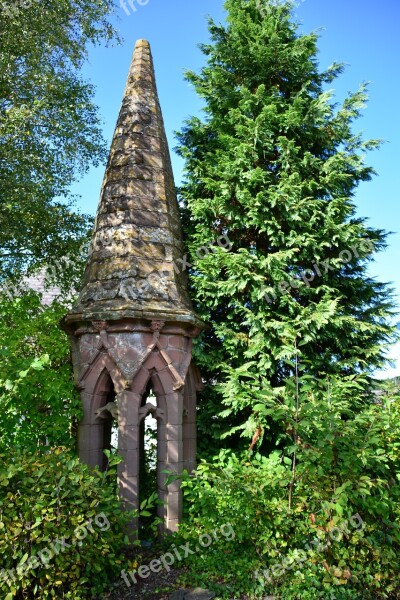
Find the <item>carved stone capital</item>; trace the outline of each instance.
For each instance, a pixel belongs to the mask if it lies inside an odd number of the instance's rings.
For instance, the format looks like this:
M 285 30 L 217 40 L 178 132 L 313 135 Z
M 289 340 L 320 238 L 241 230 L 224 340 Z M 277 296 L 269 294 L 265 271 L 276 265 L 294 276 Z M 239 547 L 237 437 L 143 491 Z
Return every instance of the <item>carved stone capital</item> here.
M 153 320 L 150 325 L 152 332 L 153 330 L 153 335 L 155 338 L 159 338 L 160 332 L 164 326 L 165 324 L 165 322 L 163 321 Z
M 108 325 L 107 321 L 100 320 L 102 321 L 92 321 L 91 323 L 94 329 L 99 332 L 103 331 L 107 331 L 108 327 Z

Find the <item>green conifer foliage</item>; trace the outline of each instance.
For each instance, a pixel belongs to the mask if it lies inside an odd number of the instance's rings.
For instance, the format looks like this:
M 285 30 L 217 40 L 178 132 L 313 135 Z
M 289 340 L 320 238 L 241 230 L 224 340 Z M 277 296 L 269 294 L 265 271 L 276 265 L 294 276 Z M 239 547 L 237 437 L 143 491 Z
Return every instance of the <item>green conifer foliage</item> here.
M 249 411 L 254 397 L 246 381 L 275 387 L 294 374 L 296 354 L 300 373 L 321 377 L 327 374 L 347 376 L 383 365 L 384 345 L 395 336 L 391 323 L 394 310 L 392 289 L 368 276 L 368 264 L 386 244 L 386 233 L 368 226 L 367 220 L 356 215 L 354 196 L 358 183 L 369 180 L 375 171 L 364 162 L 368 151 L 379 147 L 379 140 L 365 140 L 353 130 L 353 122 L 359 117 L 367 98 L 365 85 L 347 97 L 341 106 L 335 104 L 330 86 L 341 73 L 344 65 L 335 64 L 325 71 L 319 70 L 316 33 L 302 35 L 292 16 L 292 3 L 284 1 L 226 0 L 227 23 L 221 26 L 210 20 L 211 43 L 201 47 L 208 60 L 199 74 L 188 72 L 187 77 L 204 101 L 205 118 L 190 118 L 179 135 L 180 151 L 186 162 L 186 178 L 180 194 L 185 205 L 185 230 L 191 258 L 191 290 L 198 311 L 211 326 L 197 346 L 197 358 L 208 381 L 222 385 L 208 388 L 214 403 L 223 396 L 230 407 Z M 227 235 L 233 247 L 228 250 L 215 245 L 216 238 Z M 200 248 L 212 244 L 214 248 L 206 254 Z

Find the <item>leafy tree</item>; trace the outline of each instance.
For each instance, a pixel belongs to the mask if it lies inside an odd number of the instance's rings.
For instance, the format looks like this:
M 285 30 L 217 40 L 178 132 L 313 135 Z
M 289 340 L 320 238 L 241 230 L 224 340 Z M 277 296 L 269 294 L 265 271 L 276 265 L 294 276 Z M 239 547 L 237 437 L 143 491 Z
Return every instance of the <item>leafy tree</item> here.
M 69 342 L 66 335 L 60 331 L 58 323 L 67 310 L 66 306 L 56 302 L 46 307 L 41 305 L 41 296 L 31 291 L 11 301 L 0 300 L 0 452 L 13 452 L 16 447 L 32 450 L 60 445 L 71 448 L 75 446 L 75 425 L 81 414 L 79 394 L 73 385 Z
M 366 219 L 356 216 L 354 195 L 359 183 L 369 180 L 375 171 L 364 162 L 367 151 L 380 147 L 378 139 L 365 141 L 352 128 L 367 100 L 365 85 L 347 97 L 341 106 L 336 105 L 327 87 L 341 74 L 344 65 L 334 64 L 323 72 L 317 62 L 317 34 L 301 34 L 291 15 L 291 1 L 226 0 L 227 24 L 208 23 L 212 42 L 201 46 L 208 62 L 199 74 L 188 72 L 187 77 L 204 101 L 205 118 L 191 117 L 179 135 L 180 151 L 186 162 L 186 178 L 180 194 L 185 205 L 185 231 L 191 258 L 191 287 L 197 310 L 211 326 L 197 347 L 197 358 L 210 384 L 204 414 L 214 413 L 222 396 L 230 414 L 237 411 L 239 424 L 246 418 L 255 421 L 252 407 L 261 388 L 271 393 L 297 371 L 315 377 L 370 371 L 384 363 L 384 345 L 396 337 L 390 324 L 394 311 L 392 290 L 369 276 L 367 270 L 376 252 L 386 246 L 386 233 L 368 226 Z M 216 247 L 205 256 L 200 248 L 227 234 L 232 245 L 231 251 Z M 221 421 L 214 420 L 215 432 L 220 433 Z
M 91 224 L 89 216 L 73 212 L 73 200 L 69 193 L 70 184 L 77 176 L 104 158 L 104 146 L 97 109 L 93 102 L 94 88 L 80 76 L 80 70 L 85 59 L 88 45 L 111 40 L 115 34 L 108 20 L 113 4 L 111 0 L 62 0 L 55 2 L 40 2 L 29 0 L 18 2 L 3 0 L 0 5 L 0 256 L 0 279 L 17 275 L 22 271 L 68 255 L 79 257 L 81 244 Z

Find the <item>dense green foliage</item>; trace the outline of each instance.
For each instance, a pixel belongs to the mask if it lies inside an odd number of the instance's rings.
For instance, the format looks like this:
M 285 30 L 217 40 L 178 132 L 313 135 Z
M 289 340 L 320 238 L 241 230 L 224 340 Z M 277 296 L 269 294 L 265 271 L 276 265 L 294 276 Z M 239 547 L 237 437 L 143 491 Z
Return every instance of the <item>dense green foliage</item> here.
M 32 268 L 68 255 L 78 257 L 81 244 L 86 235 L 91 222 L 89 217 L 73 212 L 68 190 L 73 179 L 104 158 L 105 152 L 97 108 L 93 103 L 94 88 L 80 76 L 80 70 L 85 58 L 88 44 L 111 40 L 115 33 L 107 20 L 114 4 L 109 0 L 64 0 L 42 3 L 33 0 L 19 3 L 11 0 L 4 0 L 0 6 L 0 279 L 17 275 L 21 269 Z
M 271 452 L 268 456 L 246 454 L 242 458 L 225 449 L 213 462 L 201 462 L 195 477 L 189 477 L 183 482 L 190 518 L 181 530 L 181 536 L 194 541 L 201 534 L 229 522 L 235 533 L 235 541 L 213 543 L 209 548 L 190 557 L 190 570 L 186 577 L 188 581 L 213 587 L 224 598 L 236 597 L 241 593 L 253 594 L 256 598 L 272 593 L 285 600 L 316 600 L 320 598 L 354 599 L 398 598 L 400 592 L 397 574 L 400 551 L 400 452 L 400 390 L 397 383 L 397 393 L 381 396 L 381 402 L 358 411 L 353 406 L 364 402 L 362 382 L 350 378 L 346 382 L 331 380 L 324 386 L 302 382 L 298 411 L 292 381 L 260 410 L 270 410 L 289 432 L 296 428 L 296 441 L 286 443 L 284 450 Z
M 219 541 L 190 557 L 185 581 L 214 588 L 222 599 L 247 594 L 258 599 L 269 593 L 286 600 L 399 598 L 397 567 L 400 554 L 399 426 L 400 397 L 397 383 L 385 395 L 375 396 L 371 374 L 376 367 L 383 366 L 386 344 L 395 340 L 393 291 L 367 274 L 375 253 L 385 247 L 387 236 L 356 215 L 354 195 L 359 183 L 370 179 L 374 170 L 364 162 L 368 151 L 380 146 L 377 140 L 364 141 L 352 128 L 367 100 L 365 85 L 338 106 L 327 87 L 340 75 L 344 66 L 337 64 L 322 72 L 317 61 L 317 35 L 302 35 L 291 17 L 292 1 L 226 0 L 227 25 L 210 22 L 211 43 L 201 46 L 208 62 L 198 75 L 189 71 L 188 78 L 204 101 L 205 118 L 190 118 L 180 135 L 180 152 L 186 162 L 186 180 L 181 190 L 187 245 L 191 258 L 191 289 L 197 311 L 209 325 L 195 348 L 196 359 L 208 384 L 203 393 L 199 416 L 202 461 L 195 476 L 183 481 L 189 510 L 180 534 L 194 544 L 199 535 L 229 522 L 236 533 L 234 542 Z M 202 249 L 220 236 L 229 238 L 231 249 L 218 247 L 206 255 Z M 210 448 L 226 446 L 215 459 Z M 243 440 L 252 440 L 248 450 L 243 450 Z
M 359 183 L 370 179 L 374 170 L 365 164 L 366 152 L 379 146 L 378 140 L 365 141 L 352 127 L 366 102 L 365 86 L 337 106 L 327 88 L 344 69 L 339 63 L 322 72 L 317 63 L 317 34 L 302 35 L 291 19 L 291 2 L 262 2 L 255 0 L 226 0 L 227 25 L 210 22 L 211 43 L 201 46 L 208 62 L 198 75 L 189 71 L 187 76 L 204 102 L 205 119 L 191 118 L 180 135 L 180 152 L 186 162 L 186 180 L 180 192 L 186 206 L 185 231 L 191 258 L 191 287 L 197 311 L 210 326 L 197 347 L 196 357 L 209 384 L 203 430 L 210 429 L 210 412 L 215 413 L 222 397 L 232 413 L 241 405 L 240 422 L 252 415 L 258 392 L 270 393 L 293 373 L 294 356 L 299 356 L 302 371 L 318 378 L 328 374 L 349 374 L 372 370 L 384 362 L 384 344 L 393 338 L 393 299 L 387 286 L 369 277 L 366 268 L 376 252 L 385 246 L 385 233 L 368 226 L 365 219 L 356 216 L 354 194 Z M 217 248 L 205 257 L 200 248 L 227 234 L 233 246 L 230 251 Z M 214 420 L 217 438 L 222 424 Z
M 11 302 L 1 299 L 0 305 L 0 451 L 10 451 L 15 448 L 33 449 L 45 446 L 61 446 L 72 447 L 76 444 L 74 427 L 81 413 L 79 394 L 74 388 L 70 360 L 70 348 L 68 338 L 59 328 L 59 321 L 67 310 L 64 304 L 55 303 L 45 308 L 41 303 L 40 295 L 31 292 L 20 296 Z
M 194 354 L 206 380 L 199 420 L 201 461 L 196 474 L 183 478 L 187 517 L 177 537 L 164 539 L 164 545 L 189 542 L 192 550 L 185 558 L 182 582 L 216 589 L 219 598 L 274 596 L 286 600 L 399 598 L 397 567 L 400 554 L 400 400 L 398 382 L 388 385 L 388 392 L 376 397 L 371 384 L 371 371 L 384 363 L 385 343 L 395 337 L 390 323 L 394 308 L 389 288 L 367 276 L 367 265 L 385 244 L 385 234 L 355 215 L 354 194 L 358 184 L 374 174 L 364 161 L 366 152 L 379 146 L 378 141 L 364 141 L 351 129 L 366 100 L 364 86 L 337 108 L 327 87 L 343 70 L 339 64 L 321 73 L 317 61 L 317 36 L 300 35 L 290 16 L 291 1 L 227 0 L 228 25 L 210 23 L 211 43 L 202 47 L 209 61 L 200 74 L 187 75 L 205 102 L 206 119 L 190 119 L 180 137 L 182 154 L 186 161 L 186 182 L 182 189 L 186 237 L 191 259 L 191 289 L 197 310 L 211 326 L 201 337 Z M 9 302 L 4 284 L 0 308 L 0 593 L 8 600 L 63 598 L 77 600 L 99 594 L 127 566 L 123 555 L 125 517 L 118 500 L 113 467 L 120 459 L 108 454 L 111 470 L 103 475 L 80 464 L 73 452 L 80 402 L 73 384 L 68 341 L 57 325 L 67 307 L 61 302 L 45 308 L 36 293 L 21 294 Z M 61 0 L 38 7 L 32 0 L 11 9 L 5 0 L 0 7 L 1 62 L 0 67 L 0 281 L 47 263 L 53 263 L 53 279 L 68 288 L 78 273 L 89 219 L 73 213 L 69 201 L 62 202 L 75 175 L 102 157 L 101 137 L 91 88 L 79 75 L 87 44 L 112 37 L 107 17 L 112 5 L 108 0 Z M 141 511 L 143 534 L 152 534 L 155 497 L 144 499 L 155 486 L 154 455 L 142 463 Z M 228 446 L 212 459 L 217 444 Z M 225 249 L 215 240 L 229 238 Z M 203 245 L 213 247 L 204 257 Z
M 0 497 L 0 592 L 2 598 L 19 600 L 60 598 L 79 600 L 101 592 L 109 581 L 118 577 L 123 562 L 119 554 L 126 541 L 124 528 L 130 515 L 121 511 L 115 484 L 116 476 L 114 467 L 106 473 L 95 472 L 83 465 L 64 448 L 49 449 L 46 453 L 15 451 L 12 456 L 0 454 L 0 487 L 3 491 Z
M 121 562 L 117 555 L 125 542 L 125 526 L 128 516 L 123 513 L 117 493 L 115 468 L 105 475 L 91 471 L 72 454 L 76 438 L 75 427 L 81 412 L 79 396 L 73 385 L 69 342 L 58 324 L 68 307 L 62 296 L 50 306 L 43 306 L 40 294 L 21 291 L 21 274 L 48 270 L 49 280 L 68 293 L 80 279 L 91 218 L 73 211 L 73 199 L 68 191 L 74 179 L 105 158 L 105 149 L 92 86 L 82 78 L 80 71 L 86 57 L 88 46 L 116 38 L 108 19 L 114 6 L 110 0 L 63 0 L 45 3 L 27 0 L 23 2 L 3 0 L 0 5 L 0 338 L 0 596 L 7 599 L 56 598 L 78 599 L 101 592 L 107 584 L 118 576 Z M 76 537 L 86 531 L 81 542 Z

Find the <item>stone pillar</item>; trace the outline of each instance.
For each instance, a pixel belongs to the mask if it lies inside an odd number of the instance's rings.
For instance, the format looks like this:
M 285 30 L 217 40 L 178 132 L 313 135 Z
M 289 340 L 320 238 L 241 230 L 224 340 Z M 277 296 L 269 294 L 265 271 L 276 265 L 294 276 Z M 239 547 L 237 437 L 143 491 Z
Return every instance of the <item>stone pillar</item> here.
M 141 395 L 126 391 L 120 393 L 117 398 L 118 406 L 118 450 L 123 459 L 118 468 L 120 493 L 126 510 L 134 510 L 139 508 L 139 461 L 140 457 L 139 448 L 139 410 L 141 402 Z M 137 530 L 137 520 L 131 522 L 131 531 Z
M 195 384 L 193 374 L 193 368 L 191 364 L 186 380 L 184 395 L 183 420 L 183 452 L 184 468 L 190 472 L 196 468 L 197 440 L 196 417 L 196 410 L 197 404 Z
M 103 465 L 103 459 L 104 455 L 103 450 L 103 424 L 85 424 L 81 423 L 78 428 L 78 453 L 81 460 L 85 463 L 92 467 L 97 467 L 101 469 Z
M 83 410 L 83 416 L 78 428 L 78 439 L 77 443 L 79 455 L 82 461 L 93 467 L 97 467 L 102 470 L 105 467 L 107 460 L 104 454 L 104 450 L 109 448 L 109 443 L 111 435 L 111 418 L 104 417 L 102 418 L 96 416 L 96 411 L 105 405 L 111 392 L 103 390 L 93 394 L 81 390 L 81 395 Z
M 181 391 L 166 395 L 167 402 L 167 406 L 166 445 L 166 467 L 168 471 L 178 474 L 182 472 L 184 467 L 183 458 L 183 437 L 182 433 L 183 413 L 183 393 Z M 178 480 L 171 483 L 167 488 L 166 500 L 167 508 L 165 527 L 167 532 L 177 531 L 182 514 L 182 493 L 180 487 L 180 481 Z
M 159 529 L 164 532 L 164 528 L 166 519 L 166 506 L 167 498 L 166 477 L 165 473 L 161 472 L 167 469 L 167 452 L 166 431 L 165 418 L 157 417 L 158 424 L 157 429 L 157 490 L 159 499 L 165 504 L 160 504 L 157 508 L 157 514 L 159 518 L 163 520 L 164 525 Z M 161 406 L 166 406 L 166 399 L 164 395 L 157 394 L 157 404 Z

